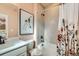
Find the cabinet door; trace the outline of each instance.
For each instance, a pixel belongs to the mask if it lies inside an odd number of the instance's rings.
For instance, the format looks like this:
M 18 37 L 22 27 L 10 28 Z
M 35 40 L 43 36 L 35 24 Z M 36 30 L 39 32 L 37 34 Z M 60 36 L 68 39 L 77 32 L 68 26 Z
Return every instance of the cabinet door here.
M 23 47 L 18 49 L 7 53 L 2 56 L 19 56 L 24 53 L 26 56 L 27 54 L 26 46 Z
M 16 56 L 26 56 L 27 55 L 26 52 L 24 52 L 22 53 Z

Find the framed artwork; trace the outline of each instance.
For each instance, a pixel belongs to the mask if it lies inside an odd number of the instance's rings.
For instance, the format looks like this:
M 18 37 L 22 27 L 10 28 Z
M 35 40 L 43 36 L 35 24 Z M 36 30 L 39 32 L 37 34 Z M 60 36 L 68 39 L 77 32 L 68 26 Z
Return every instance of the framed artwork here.
M 8 35 L 8 16 L 2 13 L 0 13 L 0 36 L 6 37 L 7 39 Z
M 5 18 L 0 16 L 0 30 L 5 30 L 6 28 L 5 29 L 6 25 L 5 22 L 6 24 L 6 19 Z
M 29 35 L 34 33 L 34 18 L 32 14 L 22 9 L 20 9 L 19 12 L 19 31 L 20 35 Z

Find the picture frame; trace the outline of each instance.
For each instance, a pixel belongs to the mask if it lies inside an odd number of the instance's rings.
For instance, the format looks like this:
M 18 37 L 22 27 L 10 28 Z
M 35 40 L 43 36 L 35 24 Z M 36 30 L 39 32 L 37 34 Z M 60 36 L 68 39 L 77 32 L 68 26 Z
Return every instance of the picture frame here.
M 22 35 L 30 35 L 34 34 L 34 18 L 33 14 L 32 14 L 25 10 L 21 9 L 19 9 L 19 34 Z
M 8 38 L 8 15 L 5 14 L 0 12 L 0 36 L 7 38 Z

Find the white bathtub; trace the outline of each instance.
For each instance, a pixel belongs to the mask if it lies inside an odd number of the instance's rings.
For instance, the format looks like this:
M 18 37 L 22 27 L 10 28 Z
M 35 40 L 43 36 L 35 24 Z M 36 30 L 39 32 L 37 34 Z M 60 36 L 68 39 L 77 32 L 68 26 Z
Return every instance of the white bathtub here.
M 31 54 L 33 56 L 56 56 L 57 54 L 56 49 L 57 51 L 56 47 L 56 44 L 46 43 L 42 43 L 45 45 L 43 47 L 41 46 L 42 42 L 41 44 L 37 45 L 39 46 L 33 50 Z

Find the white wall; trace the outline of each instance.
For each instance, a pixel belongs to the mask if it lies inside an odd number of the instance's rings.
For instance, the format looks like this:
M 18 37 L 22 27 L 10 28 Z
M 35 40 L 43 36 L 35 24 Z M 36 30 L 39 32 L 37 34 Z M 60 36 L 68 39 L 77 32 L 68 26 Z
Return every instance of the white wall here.
M 42 20 L 44 20 L 42 16 L 41 15 L 43 8 L 40 4 L 36 4 L 35 7 L 36 5 L 35 12 L 35 35 L 36 39 L 35 37 L 37 45 L 41 43 L 41 41 L 40 36 L 43 35 L 44 35 L 44 21 Z
M 59 6 L 52 7 L 54 6 L 52 5 L 46 9 L 45 12 L 45 17 L 44 22 L 45 20 L 45 26 L 44 39 L 46 42 L 55 43 L 56 45 L 57 35 L 58 24 L 59 16 Z

